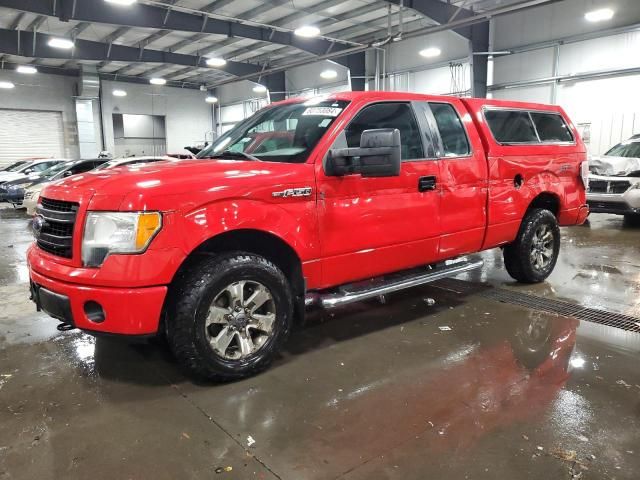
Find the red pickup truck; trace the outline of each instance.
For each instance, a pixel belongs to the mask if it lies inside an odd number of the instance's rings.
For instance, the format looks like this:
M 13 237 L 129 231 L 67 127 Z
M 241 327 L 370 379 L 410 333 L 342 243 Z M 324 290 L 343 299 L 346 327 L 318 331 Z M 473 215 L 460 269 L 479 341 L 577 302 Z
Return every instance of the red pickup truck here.
M 198 375 L 216 379 L 238 378 L 265 369 L 284 342 L 294 321 L 313 303 L 328 309 L 481 267 L 481 262 L 465 259 L 466 254 L 502 246 L 507 272 L 520 282 L 542 282 L 554 269 L 560 246 L 559 226 L 582 224 L 587 216 L 585 185 L 588 170 L 585 146 L 565 113 L 557 106 L 391 92 L 352 92 L 308 99 L 292 99 L 266 107 L 219 138 L 192 160 L 158 163 L 85 173 L 57 181 L 42 192 L 33 225 L 36 241 L 28 252 L 32 297 L 39 308 L 61 321 L 60 329 L 77 328 L 96 334 L 148 335 L 165 334 L 176 357 L 186 369 Z M 250 154 L 241 147 L 262 131 L 280 140 Z

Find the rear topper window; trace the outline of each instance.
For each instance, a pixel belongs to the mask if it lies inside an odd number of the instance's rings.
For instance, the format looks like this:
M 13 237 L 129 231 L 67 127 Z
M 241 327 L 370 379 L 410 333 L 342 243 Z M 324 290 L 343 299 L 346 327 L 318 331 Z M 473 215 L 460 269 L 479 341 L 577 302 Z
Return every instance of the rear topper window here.
M 500 143 L 514 144 L 523 143 L 538 143 L 538 140 L 533 123 L 527 111 L 495 110 L 486 110 L 485 117 L 491 131 L 496 141 Z
M 560 114 L 553 112 L 545 112 L 521 110 L 493 109 L 485 110 L 484 115 L 493 136 L 498 143 L 505 144 L 530 144 L 553 143 L 565 143 L 574 141 L 573 135 L 566 122 Z
M 567 125 L 561 115 L 552 113 L 530 112 L 539 137 L 542 142 L 570 142 L 574 141 L 572 133 Z

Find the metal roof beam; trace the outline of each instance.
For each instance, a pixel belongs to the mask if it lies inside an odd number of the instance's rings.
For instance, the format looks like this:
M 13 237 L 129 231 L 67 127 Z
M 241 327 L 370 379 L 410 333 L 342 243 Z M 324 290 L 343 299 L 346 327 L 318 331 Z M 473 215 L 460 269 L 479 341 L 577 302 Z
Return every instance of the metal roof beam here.
M 179 10 L 174 7 L 165 22 L 168 7 L 136 3 L 126 9 L 122 9 L 105 2 L 93 0 L 76 0 L 62 3 L 56 12 L 51 0 L 0 0 L 1 7 L 48 16 L 57 16 L 63 20 L 70 20 L 127 26 L 137 28 L 167 29 L 177 31 L 214 34 L 245 38 L 290 46 L 319 55 L 324 53 L 330 48 L 337 50 L 346 46 L 321 38 L 301 38 L 288 31 L 276 30 L 271 28 L 209 17 L 207 13 L 200 15 Z
M 460 20 L 474 16 L 474 12 L 468 9 L 450 4 L 440 0 L 402 0 L 404 7 L 412 9 L 433 20 L 443 25 L 448 23 L 454 19 Z M 467 39 L 471 40 L 471 27 L 461 27 L 453 29 L 455 32 Z M 388 2 L 400 6 L 401 0 L 388 0 Z
M 47 41 L 55 36 L 41 33 L 34 37 L 31 32 L 0 29 L 0 53 L 27 57 L 50 58 L 54 59 L 98 61 L 104 60 L 109 45 L 99 42 L 76 39 L 75 46 L 72 50 L 63 50 L 50 47 Z M 174 53 L 148 49 L 142 50 L 138 48 L 112 44 L 109 61 L 149 63 L 163 63 L 195 67 L 212 68 L 207 66 L 204 58 L 197 56 Z M 226 65 L 217 69 L 235 76 L 250 74 L 261 71 L 259 67 L 243 63 L 229 61 Z
M 23 20 L 26 14 L 25 12 L 19 12 L 15 18 L 12 22 L 9 27 L 9 29 L 14 30 L 18 29 L 22 20 Z

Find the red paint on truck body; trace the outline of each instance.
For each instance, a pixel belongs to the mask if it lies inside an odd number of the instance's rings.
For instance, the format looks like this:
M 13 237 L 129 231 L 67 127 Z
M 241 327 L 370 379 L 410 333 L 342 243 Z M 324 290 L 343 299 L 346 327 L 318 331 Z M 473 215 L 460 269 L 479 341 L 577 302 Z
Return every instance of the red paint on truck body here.
M 158 329 L 161 307 L 169 285 L 183 261 L 203 243 L 221 234 L 239 230 L 258 230 L 281 240 L 295 252 L 300 261 L 308 289 L 322 289 L 506 244 L 515 239 L 521 220 L 534 198 L 541 193 L 554 194 L 559 202 L 558 222 L 562 225 L 582 224 L 587 214 L 585 190 L 579 178 L 581 162 L 586 161 L 586 150 L 573 124 L 559 107 L 482 99 L 466 99 L 395 92 L 345 92 L 328 97 L 350 102 L 314 148 L 305 163 L 282 163 L 261 161 L 199 160 L 163 162 L 84 173 L 54 183 L 43 191 L 41 198 L 77 202 L 79 206 L 73 237 L 73 253 L 70 259 L 52 255 L 33 245 L 27 255 L 32 280 L 50 290 L 70 297 L 75 325 L 86 330 L 134 335 L 153 333 Z M 449 103 L 454 107 L 465 126 L 472 152 L 464 158 L 435 158 L 403 162 L 399 177 L 363 178 L 358 175 L 330 177 L 324 174 L 323 159 L 347 124 L 365 105 L 388 101 Z M 162 211 L 163 227 L 144 253 L 136 255 L 110 255 L 100 268 L 82 267 L 81 245 L 86 213 L 91 210 L 114 211 Z M 493 141 L 481 111 L 487 105 L 561 112 L 576 139 L 573 144 L 502 146 Z M 94 323 L 86 317 L 82 305 L 87 299 L 109 306 L 104 322 Z M 274 197 L 271 193 L 297 187 L 312 187 L 311 197 Z M 437 176 L 438 182 L 436 191 L 418 192 L 418 177 Z M 525 180 L 523 186 L 516 189 L 513 178 L 519 173 Z M 305 100 L 291 99 L 281 103 L 301 102 Z

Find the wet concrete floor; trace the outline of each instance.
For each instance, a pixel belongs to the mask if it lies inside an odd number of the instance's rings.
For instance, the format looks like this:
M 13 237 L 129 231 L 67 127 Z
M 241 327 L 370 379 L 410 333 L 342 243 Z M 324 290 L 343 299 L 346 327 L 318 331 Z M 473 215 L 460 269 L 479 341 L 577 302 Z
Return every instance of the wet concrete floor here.
M 270 370 L 254 378 L 229 384 L 201 384 L 183 376 L 162 343 L 132 345 L 111 339 L 95 338 L 76 331 L 58 333 L 55 321 L 37 312 L 29 301 L 24 252 L 31 240 L 25 215 L 3 208 L 0 215 L 0 479 L 295 479 L 572 479 L 640 479 L 640 334 L 540 312 L 430 285 L 389 296 L 386 303 L 363 302 L 330 314 L 313 313 L 307 326 L 295 330 L 283 355 Z M 499 250 L 483 253 L 485 269 L 462 278 L 480 284 L 566 300 L 592 307 L 640 316 L 640 229 L 614 216 L 594 215 L 590 226 L 563 229 L 563 250 L 556 270 L 544 285 L 524 286 L 513 283 L 503 269 Z

